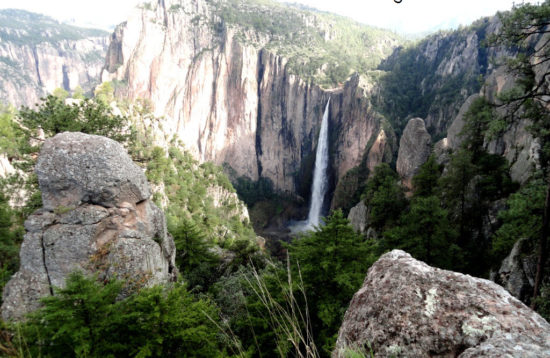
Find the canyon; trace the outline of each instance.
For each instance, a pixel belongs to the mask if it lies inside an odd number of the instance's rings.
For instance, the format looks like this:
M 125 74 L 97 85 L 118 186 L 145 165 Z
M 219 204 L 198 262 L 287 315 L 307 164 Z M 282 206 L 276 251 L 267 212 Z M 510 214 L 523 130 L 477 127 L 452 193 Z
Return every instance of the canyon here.
M 5 320 L 19 320 L 39 306 L 40 297 L 54 296 L 74 270 L 97 277 L 102 284 L 120 278 L 131 290 L 183 281 L 197 294 L 211 297 L 229 323 L 240 324 L 253 293 L 241 286 L 243 272 L 257 279 L 256 264 L 274 277 L 282 272 L 266 261 L 286 257 L 289 283 L 292 264 L 288 252 L 302 258 L 305 282 L 313 282 L 302 295 L 311 300 L 316 339 L 326 334 L 322 355 L 345 356 L 357 347 L 363 354 L 384 357 L 405 353 L 417 356 L 460 357 L 511 355 L 518 351 L 549 355 L 550 325 L 522 302 L 531 304 L 536 262 L 533 228 L 501 239 L 505 254 L 492 252 L 497 230 L 505 224 L 500 214 L 509 211 L 525 188 L 539 194 L 540 184 L 533 174 L 541 164 L 541 145 L 530 133 L 531 122 L 525 118 L 507 124 L 496 136 L 485 130 L 474 146 L 465 135 L 484 98 L 495 113 L 504 114 L 499 95 L 516 84 L 502 61 L 518 50 L 485 44 L 503 26 L 498 16 L 480 19 L 467 27 L 436 33 L 414 42 L 389 32 L 298 5 L 249 0 L 157 0 L 140 4 L 109 37 L 102 31 L 78 29 L 39 15 L 11 10 L 0 11 L 0 100 L 17 106 L 31 106 L 51 91 L 68 107 L 83 100 L 66 98 L 57 88 L 74 95 L 112 88 L 113 92 L 97 101 L 115 114 L 129 114 L 128 122 L 117 134 L 132 132 L 121 143 L 96 135 L 66 132 L 47 138 L 42 134 L 31 140 L 43 148 L 30 154 L 42 202 L 24 217 L 19 269 L 4 287 L 2 313 Z M 11 157 L 0 152 L 0 177 L 20 172 L 12 167 L 23 155 L 14 151 Z M 541 217 L 529 196 L 520 213 L 535 221 Z M 319 227 L 295 240 L 288 223 Z M 346 289 L 357 290 L 368 266 L 367 277 L 343 316 L 352 293 L 337 302 L 332 300 Z M 548 46 L 548 37 L 535 35 L 530 39 L 534 48 Z M 415 175 L 423 173 L 424 193 L 416 190 Z M 493 282 L 441 269 L 449 269 L 490 278 Z M 382 213 L 373 211 L 377 200 L 385 205 Z M 463 152 L 463 168 L 452 162 Z M 315 292 L 330 291 L 326 302 Z M 23 180 L 34 179 L 29 170 Z M 386 210 L 392 217 L 382 220 Z
M 504 49 L 482 47 L 482 42 L 500 26 L 497 17 L 482 19 L 465 29 L 432 35 L 412 47 L 388 31 L 381 34 L 365 26 L 352 23 L 345 26 L 357 26 L 367 44 L 363 50 L 373 63 L 340 83 L 331 83 L 318 79 L 331 74 L 325 65 L 313 64 L 316 53 L 302 60 L 309 73 L 295 63 L 300 54 L 289 42 L 315 39 L 328 48 L 342 37 L 337 22 L 314 11 L 246 3 L 163 0 L 136 8 L 127 21 L 117 27 L 109 40 L 103 36 L 51 44 L 48 40 L 32 46 L 15 47 L 9 42 L 3 45 L 11 61 L 22 58 L 19 71 L 34 79 L 23 88 L 15 89 L 22 81 L 6 82 L 4 98 L 16 105 L 30 105 L 46 92 L 58 86 L 71 91 L 78 85 L 88 90 L 100 81 L 111 81 L 118 97 L 130 100 L 146 100 L 159 120 L 153 129 L 158 144 L 167 148 L 173 139 L 178 141 L 201 162 L 211 161 L 231 171 L 233 179 L 268 180 L 275 190 L 307 202 L 310 195 L 313 166 L 324 103 L 331 97 L 329 116 L 329 191 L 323 212 L 343 205 L 348 211 L 357 201 L 358 185 L 348 185 L 360 180 L 382 162 L 390 163 L 397 159 L 399 147 L 396 136 L 400 136 L 410 118 L 421 117 L 434 144 L 451 129 L 451 137 L 459 135 L 451 125 L 468 107 L 462 108 L 468 97 L 481 91 L 490 94 L 507 82 L 506 75 L 489 60 L 510 54 Z M 490 144 L 491 151 L 504 155 L 514 165 L 513 178 L 523 182 L 533 157 L 530 137 L 525 130 L 526 124 L 520 124 L 497 142 Z M 271 18 L 282 30 L 255 26 L 252 15 L 264 20 Z M 480 88 L 479 75 L 489 78 L 490 87 Z M 400 166 L 418 166 L 423 163 L 410 163 L 402 153 Z M 65 55 L 64 60 L 46 49 L 51 45 Z M 285 15 L 298 23 L 287 31 Z M 24 35 L 13 30 L 4 30 L 17 38 Z M 410 186 L 410 174 L 404 174 L 403 180 Z M 80 63 L 92 57 L 98 60 Z M 419 94 L 412 97 L 402 92 Z M 14 76 L 3 76 L 5 81 Z M 98 63 L 105 64 L 100 71 Z

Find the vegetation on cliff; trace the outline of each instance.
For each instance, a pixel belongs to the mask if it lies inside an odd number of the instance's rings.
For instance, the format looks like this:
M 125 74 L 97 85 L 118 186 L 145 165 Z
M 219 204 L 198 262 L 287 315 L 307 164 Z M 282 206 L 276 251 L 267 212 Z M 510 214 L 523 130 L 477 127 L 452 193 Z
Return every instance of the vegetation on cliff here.
M 510 124 L 522 120 L 528 120 L 532 123 L 530 130 L 532 134 L 540 143 L 539 160 L 541 175 L 546 186 L 546 192 L 540 232 L 537 242 L 537 266 L 531 307 L 535 307 L 537 298 L 543 285 L 547 270 L 550 227 L 550 113 L 548 109 L 550 92 L 548 84 L 548 78 L 550 74 L 547 64 L 550 59 L 549 33 L 548 25 L 550 17 L 550 1 L 546 0 L 539 5 L 523 4 L 514 11 L 499 15 L 503 25 L 500 33 L 491 37 L 488 42 L 494 46 L 505 46 L 517 48 L 518 52 L 514 57 L 505 59 L 506 68 L 515 79 L 515 85 L 511 90 L 500 92 L 497 105 L 506 109 L 506 116 L 499 119 L 494 127 L 503 129 L 508 128 Z
M 496 52 L 486 46 L 486 39 L 496 26 L 493 18 L 482 18 L 472 24 L 453 31 L 441 31 L 416 42 L 412 42 L 401 45 L 388 57 L 384 59 L 378 67 L 379 72 L 377 81 L 380 91 L 373 96 L 376 107 L 391 123 L 398 134 L 402 132 L 410 118 L 419 117 L 427 120 L 427 130 L 437 138 L 442 138 L 452 120 L 457 114 L 461 106 L 469 95 L 479 92 L 485 77 L 494 67 L 492 59 Z
M 400 36 L 389 31 L 357 23 L 350 19 L 295 4 L 283 4 L 269 0 L 231 0 L 212 3 L 223 24 L 235 27 L 239 30 L 238 39 L 243 42 L 263 47 L 288 60 L 289 71 L 305 80 L 310 80 L 325 87 L 333 87 L 344 82 L 354 72 L 365 74 L 377 67 L 381 60 L 390 54 L 394 46 L 404 41 Z M 254 32 L 254 37 L 249 35 L 250 31 Z
M 444 169 L 432 155 L 413 179 L 413 192 L 407 199 L 390 164 L 378 165 L 367 181 L 367 172 L 357 176 L 362 182 L 350 186 L 365 189 L 362 197 L 369 209 L 369 224 L 377 233 L 368 238 L 354 232 L 339 209 L 327 217 L 325 225 L 298 237 L 284 247 L 288 250 L 287 262 L 280 262 L 258 247 L 254 233 L 231 184 L 221 169 L 210 163 L 199 164 L 174 140 L 167 147 L 156 146 L 139 121 L 139 115 L 150 115 L 144 106 L 128 104 L 128 118 L 115 115 L 106 101 L 112 94 L 98 92 L 97 97 L 68 105 L 61 97 L 49 96 L 35 109 L 23 108 L 17 113 L 7 109 L 0 117 L 1 151 L 24 170 L 29 170 L 38 148 L 34 144 L 40 129 L 48 136 L 69 129 L 110 136 L 126 143 L 134 160 L 143 166 L 151 183 L 157 187 L 155 199 L 167 214 L 169 231 L 174 237 L 177 253 L 176 260 L 184 286 L 144 288 L 120 300 L 121 285 L 119 281 L 102 282 L 76 274 L 68 278 L 66 287 L 43 301 L 43 308 L 30 315 L 27 321 L 5 329 L 0 350 L 10 356 L 135 356 L 146 357 L 199 356 L 329 356 L 348 302 L 361 284 L 368 268 L 383 252 L 399 247 L 431 265 L 486 277 L 490 269 L 500 262 L 520 236 L 526 237 L 532 247 L 539 243 L 543 272 L 548 269 L 545 254 L 547 164 L 548 113 L 538 100 L 546 92 L 530 92 L 537 79 L 527 62 L 512 62 L 525 76 L 525 85 L 503 99 L 511 103 L 521 97 L 523 113 L 534 122 L 533 134 L 542 141 L 542 168 L 521 188 L 510 180 L 508 161 L 486 150 L 486 138 L 497 135 L 495 130 L 506 125 L 485 99 L 476 100 L 466 114 L 461 147 L 450 155 Z M 230 0 L 218 9 L 220 17 L 229 24 L 267 34 L 271 42 L 267 45 L 289 59 L 290 67 L 299 75 L 329 86 L 344 80 L 351 71 L 369 72 L 380 59 L 354 56 L 372 44 L 368 38 L 372 31 L 330 15 L 297 10 L 267 2 L 242 3 Z M 404 50 L 405 63 L 386 63 L 391 69 L 381 86 L 394 100 L 379 104 L 398 128 L 409 114 L 425 115 L 431 110 L 455 102 L 462 89 L 477 91 L 473 73 L 442 82 L 444 77 L 432 77 L 435 68 L 429 63 L 417 70 L 418 51 L 414 49 Z M 0 283 L 17 269 L 17 252 L 24 218 L 38 204 L 31 199 L 23 209 L 13 211 L 8 205 L 6 196 L 0 196 Z M 251 183 L 241 178 L 236 184 L 247 204 L 273 200 L 275 196 L 269 182 Z M 548 318 L 547 290 L 541 275 L 533 300 Z M 351 52 L 336 59 L 335 44 L 347 34 Z M 17 180 L 36 190 L 36 179 L 20 176 L 5 182 L 4 190 L 12 189 Z M 540 8 L 521 7 L 527 16 L 548 16 L 548 1 Z M 317 21 L 320 28 L 331 22 L 326 33 L 312 32 L 304 21 Z M 418 87 L 424 79 L 434 85 L 427 92 Z M 398 88 L 390 85 L 397 80 L 409 83 Z M 505 207 L 495 220 L 496 204 Z M 333 64 L 319 72 L 323 62 Z
M 55 43 L 62 40 L 79 40 L 91 37 L 104 37 L 110 35 L 107 31 L 96 29 L 82 28 L 61 23 L 50 17 L 18 9 L 4 9 L 0 11 L 0 38 L 2 41 L 11 42 L 21 45 L 35 45 L 44 42 L 48 42 Z

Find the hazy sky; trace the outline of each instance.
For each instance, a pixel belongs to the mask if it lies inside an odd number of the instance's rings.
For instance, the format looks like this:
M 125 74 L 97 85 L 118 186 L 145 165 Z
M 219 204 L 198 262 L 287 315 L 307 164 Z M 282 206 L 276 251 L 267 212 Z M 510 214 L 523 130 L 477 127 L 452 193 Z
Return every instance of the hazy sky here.
M 483 16 L 492 15 L 499 10 L 507 10 L 511 8 L 514 0 L 403 0 L 399 5 L 392 0 L 292 0 L 288 2 L 298 2 L 313 7 L 351 17 L 361 22 L 402 32 L 417 33 L 442 28 L 455 27 L 460 24 L 468 24 Z M 124 21 L 128 13 L 141 0 L 0 0 L 0 8 L 20 8 L 49 15 L 63 21 L 72 20 L 77 24 L 85 24 L 99 26 L 106 28 Z

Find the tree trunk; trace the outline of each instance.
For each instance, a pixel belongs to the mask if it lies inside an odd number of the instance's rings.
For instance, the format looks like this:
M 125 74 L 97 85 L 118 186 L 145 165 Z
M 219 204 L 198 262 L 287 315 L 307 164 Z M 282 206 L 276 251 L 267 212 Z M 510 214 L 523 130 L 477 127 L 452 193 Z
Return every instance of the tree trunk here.
M 547 250 L 548 228 L 549 221 L 550 199 L 550 182 L 549 180 L 546 191 L 546 195 L 544 207 L 542 227 L 540 240 L 538 249 L 537 262 L 536 275 L 534 284 L 533 295 L 530 305 L 532 309 L 535 309 L 535 300 L 539 293 L 541 284 L 543 279 L 544 271 L 544 267 L 547 257 Z

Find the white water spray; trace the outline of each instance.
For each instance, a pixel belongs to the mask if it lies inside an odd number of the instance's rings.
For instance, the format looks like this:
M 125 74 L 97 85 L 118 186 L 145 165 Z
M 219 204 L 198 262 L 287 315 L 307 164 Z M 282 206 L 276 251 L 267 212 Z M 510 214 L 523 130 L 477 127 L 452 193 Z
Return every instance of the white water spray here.
M 307 220 L 295 223 L 290 228 L 292 232 L 299 232 L 312 229 L 320 224 L 321 213 L 322 211 L 324 199 L 328 186 L 326 173 L 327 169 L 329 156 L 328 139 L 328 114 L 330 99 L 329 98 L 323 115 L 316 153 L 315 165 L 313 174 L 312 191 L 309 212 Z

